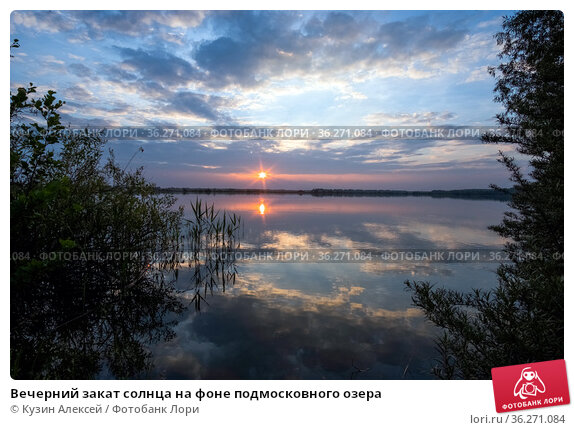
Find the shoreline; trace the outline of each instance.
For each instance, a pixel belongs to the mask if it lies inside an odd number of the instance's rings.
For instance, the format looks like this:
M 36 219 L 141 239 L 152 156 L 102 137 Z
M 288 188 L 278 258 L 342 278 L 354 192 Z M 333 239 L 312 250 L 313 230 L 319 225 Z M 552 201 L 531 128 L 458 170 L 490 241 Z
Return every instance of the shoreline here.
M 256 195 L 264 194 L 285 195 L 310 195 L 316 197 L 410 197 L 455 198 L 461 199 L 510 201 L 514 190 L 510 188 L 500 189 L 471 189 L 449 190 L 416 191 L 398 190 L 373 190 L 351 189 L 327 189 L 319 188 L 307 190 L 263 189 L 216 188 L 161 187 L 156 187 L 157 193 L 174 194 L 233 194 Z

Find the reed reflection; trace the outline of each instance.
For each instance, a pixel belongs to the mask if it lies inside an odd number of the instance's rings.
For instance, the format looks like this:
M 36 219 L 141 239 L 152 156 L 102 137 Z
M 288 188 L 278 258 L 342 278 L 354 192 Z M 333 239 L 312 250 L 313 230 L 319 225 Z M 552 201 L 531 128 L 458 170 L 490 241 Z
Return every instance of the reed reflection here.
M 193 215 L 190 219 L 184 219 L 186 227 L 186 233 L 183 237 L 184 241 L 183 246 L 184 253 L 189 254 L 187 264 L 192 274 L 190 281 L 184 285 L 183 292 L 191 295 L 191 301 L 196 311 L 200 311 L 202 302 L 208 304 L 206 297 L 208 293 L 213 295 L 214 290 L 219 289 L 224 293 L 227 286 L 235 284 L 237 269 L 233 253 L 241 248 L 239 235 L 241 226 L 241 218 L 234 213 L 221 212 L 213 206 L 196 199 L 195 203 L 190 203 Z M 177 277 L 179 272 L 175 271 Z
M 156 253 L 129 247 L 131 242 L 140 243 L 136 234 L 146 237 L 146 232 L 130 225 L 124 226 L 126 234 L 118 227 L 112 232 L 119 240 L 106 252 L 85 252 L 87 256 L 100 255 L 107 258 L 86 258 L 51 262 L 52 267 L 41 261 L 32 261 L 29 265 L 42 275 L 39 281 L 24 270 L 12 270 L 11 297 L 11 376 L 16 379 L 54 379 L 139 378 L 148 376 L 153 366 L 153 358 L 149 350 L 155 342 L 171 342 L 176 336 L 175 327 L 185 310 L 200 311 L 202 303 L 207 303 L 207 295 L 233 284 L 237 271 L 232 255 L 239 247 L 240 218 L 234 214 L 221 213 L 198 201 L 190 207 L 195 216 L 174 229 L 166 240 L 170 246 Z M 186 269 L 185 283 L 178 282 L 181 269 Z

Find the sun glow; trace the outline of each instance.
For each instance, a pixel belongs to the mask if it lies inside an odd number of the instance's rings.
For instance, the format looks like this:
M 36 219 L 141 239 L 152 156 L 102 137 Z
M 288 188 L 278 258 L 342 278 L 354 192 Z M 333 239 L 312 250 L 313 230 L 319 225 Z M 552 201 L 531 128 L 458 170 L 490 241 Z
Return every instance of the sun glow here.
M 259 206 L 259 212 L 262 216 L 263 215 L 265 214 L 265 210 L 266 208 L 264 203 L 261 203 Z
M 263 171 L 260 171 L 258 174 L 258 178 L 261 179 L 266 179 L 267 177 L 267 173 Z

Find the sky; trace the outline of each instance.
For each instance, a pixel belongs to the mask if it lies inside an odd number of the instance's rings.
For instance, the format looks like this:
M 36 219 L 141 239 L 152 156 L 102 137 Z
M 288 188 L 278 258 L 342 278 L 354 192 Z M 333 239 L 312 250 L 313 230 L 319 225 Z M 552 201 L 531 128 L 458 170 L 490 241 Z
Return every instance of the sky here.
M 33 81 L 40 93 L 52 89 L 66 103 L 61 111 L 63 123 L 83 127 L 286 126 L 495 126 L 495 115 L 504 109 L 493 101 L 495 81 L 487 69 L 500 63 L 494 35 L 501 30 L 502 17 L 512 12 L 499 11 L 322 11 L 16 11 L 11 14 L 11 38 L 18 38 L 21 46 L 11 52 L 11 92 Z M 131 170 L 143 165 L 146 177 L 160 186 L 309 189 L 319 188 L 405 189 L 410 190 L 485 188 L 492 183 L 508 186 L 508 172 L 497 160 L 498 150 L 511 151 L 509 146 L 485 144 L 476 139 L 389 139 L 379 137 L 360 139 L 235 140 L 143 139 L 110 139 L 106 145 L 113 149 L 119 163 Z M 257 178 L 260 170 L 268 172 L 264 180 Z

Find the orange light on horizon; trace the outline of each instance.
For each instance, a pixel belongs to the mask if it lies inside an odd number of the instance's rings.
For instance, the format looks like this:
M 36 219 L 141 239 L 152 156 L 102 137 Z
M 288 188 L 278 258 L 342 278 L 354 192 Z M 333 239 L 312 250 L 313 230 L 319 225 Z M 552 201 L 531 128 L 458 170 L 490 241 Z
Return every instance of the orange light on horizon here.
M 260 171 L 258 174 L 258 178 L 261 179 L 266 179 L 267 175 L 268 174 L 264 171 Z

